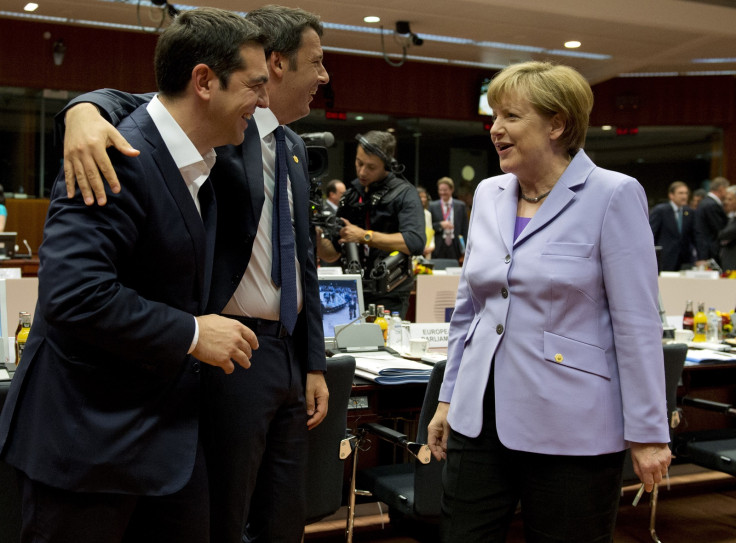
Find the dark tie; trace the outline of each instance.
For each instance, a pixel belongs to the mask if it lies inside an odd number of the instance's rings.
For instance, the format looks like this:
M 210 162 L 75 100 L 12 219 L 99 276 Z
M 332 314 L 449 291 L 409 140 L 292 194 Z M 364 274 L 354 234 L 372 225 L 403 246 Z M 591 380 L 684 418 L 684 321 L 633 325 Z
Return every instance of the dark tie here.
M 281 287 L 280 308 L 280 321 L 292 335 L 296 322 L 297 316 L 296 273 L 295 267 L 294 236 L 290 213 L 287 180 L 287 154 L 284 129 L 280 126 L 274 131 L 276 142 L 276 176 L 274 188 L 272 234 L 272 265 L 271 276 L 276 286 Z
M 680 207 L 677 211 L 676 215 L 678 230 L 679 233 L 683 232 L 682 231 L 683 211 L 684 210 Z

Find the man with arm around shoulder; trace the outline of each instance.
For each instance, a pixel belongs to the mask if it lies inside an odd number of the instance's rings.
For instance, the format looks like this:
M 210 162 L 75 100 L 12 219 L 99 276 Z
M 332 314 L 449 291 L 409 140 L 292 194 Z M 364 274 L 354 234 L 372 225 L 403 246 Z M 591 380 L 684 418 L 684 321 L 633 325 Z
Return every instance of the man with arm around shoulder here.
M 23 505 L 23 541 L 100 543 L 172 541 L 194 543 L 209 542 L 208 482 L 200 435 L 201 375 L 204 366 L 221 373 L 247 368 L 257 341 L 252 332 L 235 320 L 205 313 L 209 293 L 217 209 L 208 173 L 215 159 L 214 146 L 242 141 L 244 128 L 257 105 L 268 104 L 263 86 L 267 78 L 260 30 L 240 17 L 222 10 L 202 9 L 181 14 L 162 34 L 156 46 L 155 63 L 159 94 L 146 106 L 139 107 L 120 126 L 121 133 L 143 153 L 134 159 L 113 151 L 109 155 L 125 190 L 108 196 L 111 206 L 87 208 L 79 195 L 67 200 L 63 174 L 55 182 L 40 255 L 39 300 L 32 329 L 0 420 L 0 445 L 3 459 L 18 469 Z

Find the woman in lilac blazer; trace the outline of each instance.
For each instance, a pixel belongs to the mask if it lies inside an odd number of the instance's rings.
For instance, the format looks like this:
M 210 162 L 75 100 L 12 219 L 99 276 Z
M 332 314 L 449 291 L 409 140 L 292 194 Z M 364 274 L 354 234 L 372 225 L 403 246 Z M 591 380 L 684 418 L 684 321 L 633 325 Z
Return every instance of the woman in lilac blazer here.
M 487 97 L 496 117 L 490 134 L 505 174 L 482 181 L 475 194 L 465 261 L 450 330 L 448 360 L 438 409 L 429 427 L 429 442 L 437 458 L 447 458 L 444 479 L 442 541 L 503 541 L 520 500 L 527 541 L 611 541 L 618 504 L 625 448 L 631 448 L 635 469 L 648 491 L 665 476 L 670 460 L 660 323 L 657 299 L 657 268 L 644 191 L 636 179 L 596 167 L 582 149 L 594 98 L 589 85 L 574 69 L 547 63 L 532 62 L 509 66 L 492 80 Z

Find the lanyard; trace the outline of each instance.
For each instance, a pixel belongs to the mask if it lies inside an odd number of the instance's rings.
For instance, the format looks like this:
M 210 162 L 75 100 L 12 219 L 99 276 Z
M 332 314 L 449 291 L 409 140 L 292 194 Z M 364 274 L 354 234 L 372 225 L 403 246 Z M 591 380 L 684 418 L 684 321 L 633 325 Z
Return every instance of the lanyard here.
M 442 206 L 443 220 L 447 221 L 451 219 L 450 218 L 452 214 L 452 200 L 450 200 L 449 204 L 447 205 L 446 206 L 444 201 L 441 201 Z

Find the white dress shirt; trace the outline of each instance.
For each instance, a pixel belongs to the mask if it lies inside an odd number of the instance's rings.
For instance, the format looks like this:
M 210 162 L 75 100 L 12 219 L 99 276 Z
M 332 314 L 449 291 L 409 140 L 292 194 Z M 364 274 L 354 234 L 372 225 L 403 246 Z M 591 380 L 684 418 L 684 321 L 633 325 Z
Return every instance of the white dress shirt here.
M 273 199 L 275 180 L 276 144 L 273 132 L 280 124 L 270 109 L 258 108 L 254 115 L 260 136 L 263 167 L 264 192 L 265 198 L 249 263 L 244 275 L 233 296 L 224 309 L 223 313 L 278 321 L 280 314 L 280 288 L 275 285 L 271 278 L 272 256 L 272 233 Z M 303 299 L 300 268 L 295 250 L 295 262 L 297 294 L 297 310 L 301 311 Z M 288 179 L 289 206 L 293 224 L 293 199 L 290 179 Z
M 212 147 L 203 157 L 180 126 L 157 97 L 159 96 L 154 96 L 147 106 L 147 111 L 160 134 L 165 145 L 174 160 L 191 195 L 198 212 L 201 214 L 200 204 L 197 196 L 200 188 L 208 178 L 216 159 L 216 153 Z M 197 345 L 199 328 L 195 317 L 195 332 L 188 353 L 192 352 Z

